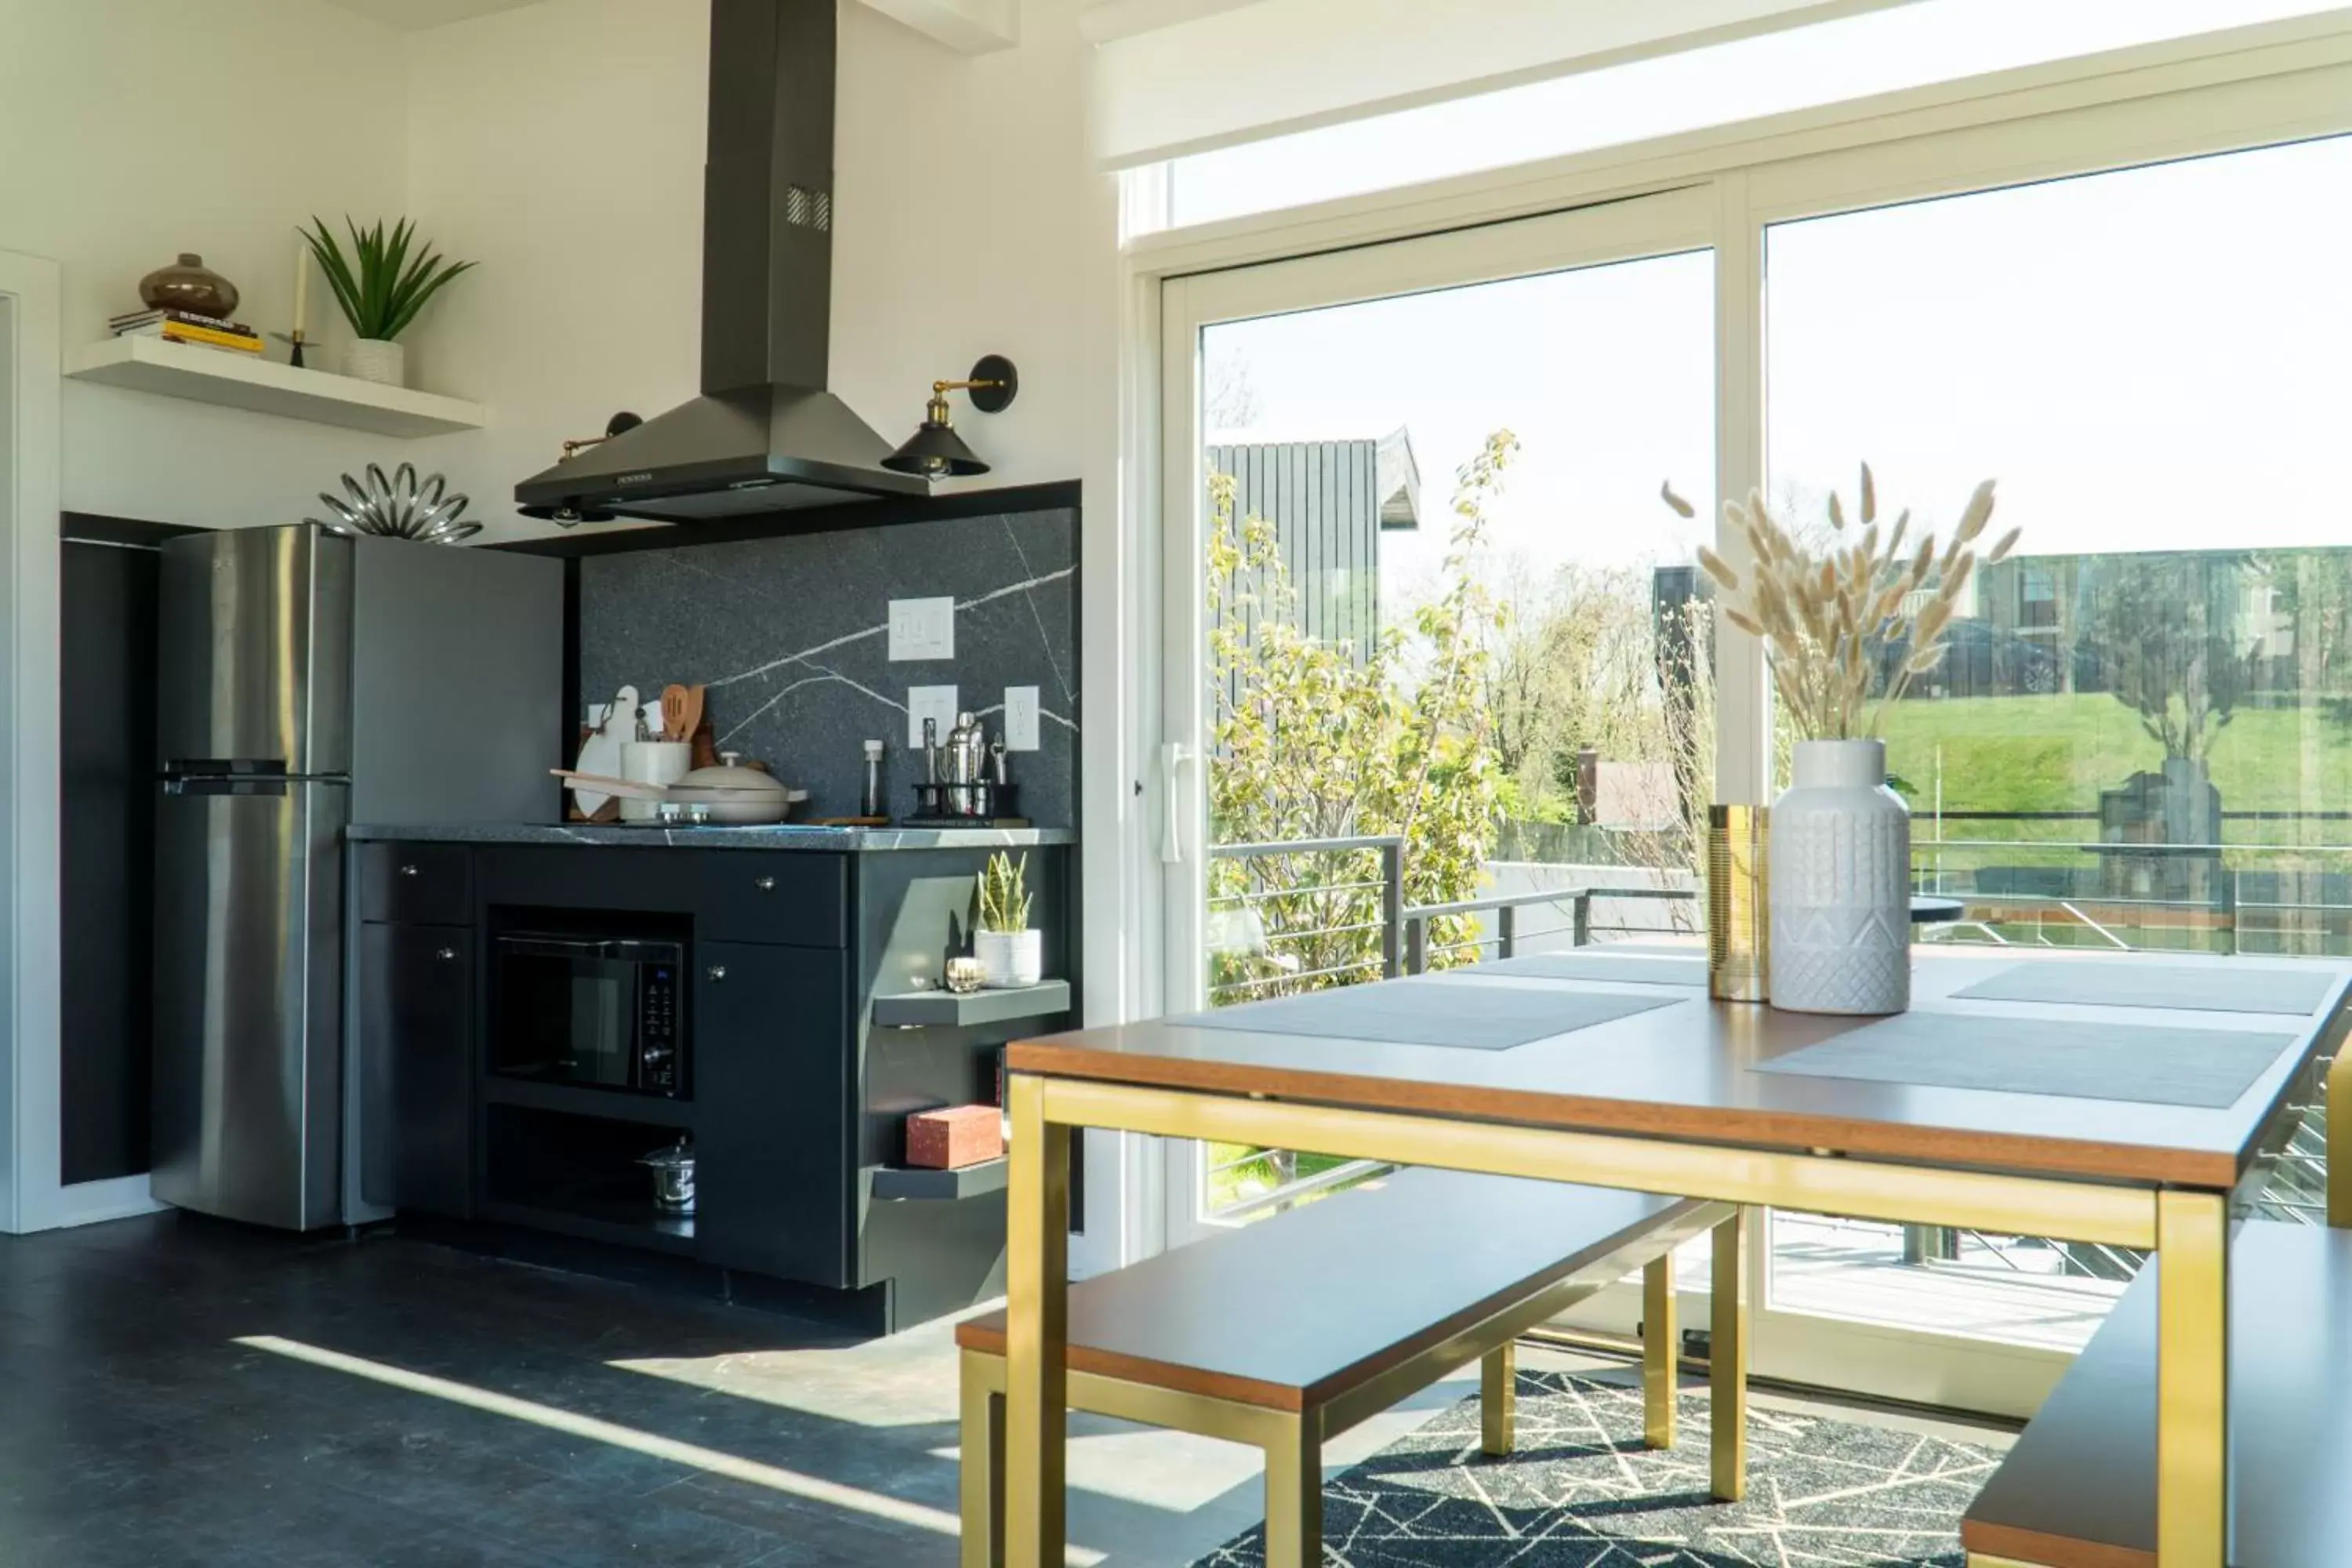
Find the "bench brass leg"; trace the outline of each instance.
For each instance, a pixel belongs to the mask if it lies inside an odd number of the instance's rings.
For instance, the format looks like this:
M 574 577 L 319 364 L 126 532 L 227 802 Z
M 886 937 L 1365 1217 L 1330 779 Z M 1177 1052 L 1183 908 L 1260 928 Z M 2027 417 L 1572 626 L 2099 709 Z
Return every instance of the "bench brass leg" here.
M 1516 1415 L 1516 1344 L 1508 1342 L 1482 1357 L 1481 1374 L 1482 1452 L 1489 1457 L 1505 1457 L 1514 1449 Z
M 1319 1568 L 1322 1555 L 1322 1467 L 1318 1421 L 1303 1417 L 1286 1423 L 1282 1436 L 1265 1448 L 1265 1568 Z
M 1070 1127 L 1045 1119 L 1045 1083 L 1031 1074 L 1008 1074 L 1011 1128 L 1007 1197 L 1006 1438 L 1003 1511 L 1007 1561 L 1020 1568 L 1059 1567 L 1066 1556 L 1066 1295 Z
M 999 1568 L 1003 1560 L 1002 1491 L 1003 1434 L 1003 1397 L 980 1375 L 974 1352 L 966 1351 L 962 1357 L 960 1446 L 961 1568 Z
M 2222 1568 L 2228 1532 L 2227 1335 L 2228 1328 L 2228 1210 L 2224 1194 L 2166 1190 L 2158 1194 L 2158 1563 L 2164 1568 Z
M 1679 1339 L 1673 1255 L 1669 1253 L 1648 1262 L 1643 1270 L 1643 1361 L 1646 1446 L 1659 1449 L 1671 1448 L 1675 1443 L 1678 1375 L 1677 1352 Z
M 1710 1341 L 1709 1362 L 1711 1447 L 1710 1468 L 1712 1496 L 1724 1501 L 1738 1501 L 1745 1492 L 1746 1419 L 1745 1383 L 1748 1352 L 1745 1256 L 1748 1210 L 1741 1208 L 1713 1230 L 1710 1290 Z

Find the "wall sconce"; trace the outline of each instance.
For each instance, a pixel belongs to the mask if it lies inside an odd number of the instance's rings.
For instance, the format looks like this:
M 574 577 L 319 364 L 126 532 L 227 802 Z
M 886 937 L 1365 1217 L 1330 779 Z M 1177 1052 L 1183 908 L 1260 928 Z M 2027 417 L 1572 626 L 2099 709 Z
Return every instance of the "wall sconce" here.
M 535 505 L 518 508 L 519 514 L 538 520 L 553 521 L 561 528 L 570 529 L 588 521 L 613 521 L 615 514 L 602 510 L 583 509 L 569 502 L 559 506 Z M 604 436 L 593 437 L 566 439 L 562 442 L 559 462 L 568 460 L 581 451 L 634 429 L 644 423 L 642 417 L 629 410 L 615 412 L 609 419 Z
M 932 479 L 987 473 L 991 466 L 974 454 L 951 426 L 946 394 L 952 390 L 967 390 L 973 408 L 983 413 L 996 414 L 1010 405 L 1017 392 L 1017 373 L 1013 363 L 1002 355 L 985 355 L 973 365 L 968 380 L 935 382 L 923 423 L 911 437 L 881 463 L 884 468 Z

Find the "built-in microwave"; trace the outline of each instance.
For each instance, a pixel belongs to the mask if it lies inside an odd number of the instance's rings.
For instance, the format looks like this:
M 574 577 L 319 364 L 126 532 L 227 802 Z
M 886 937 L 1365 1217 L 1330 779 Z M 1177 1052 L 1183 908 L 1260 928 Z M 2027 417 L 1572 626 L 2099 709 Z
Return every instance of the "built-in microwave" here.
M 512 931 L 493 938 L 494 981 L 489 1058 L 491 1070 L 499 1076 L 682 1099 L 689 1097 L 689 1058 L 681 998 L 685 952 L 681 942 Z

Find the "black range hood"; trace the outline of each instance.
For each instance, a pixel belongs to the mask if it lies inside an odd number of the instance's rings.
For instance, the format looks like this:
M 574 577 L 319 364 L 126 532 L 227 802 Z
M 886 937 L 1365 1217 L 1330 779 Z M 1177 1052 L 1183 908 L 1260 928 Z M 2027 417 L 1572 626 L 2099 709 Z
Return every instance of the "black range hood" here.
M 835 0 L 712 0 L 702 285 L 701 397 L 593 446 L 517 485 L 514 497 L 524 513 L 564 522 L 618 516 L 681 522 L 744 516 L 855 500 L 929 493 L 925 479 L 880 467 L 893 447 L 827 389 L 836 20 Z

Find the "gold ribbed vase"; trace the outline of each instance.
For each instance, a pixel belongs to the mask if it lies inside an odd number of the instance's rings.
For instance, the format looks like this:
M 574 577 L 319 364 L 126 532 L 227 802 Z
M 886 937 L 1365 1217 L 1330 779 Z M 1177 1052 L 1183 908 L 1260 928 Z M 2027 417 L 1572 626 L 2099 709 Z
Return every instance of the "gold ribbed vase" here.
M 1769 1000 L 1769 808 L 1761 805 L 1716 805 L 1709 806 L 1706 885 L 1709 995 L 1715 999 L 1757 1003 Z

